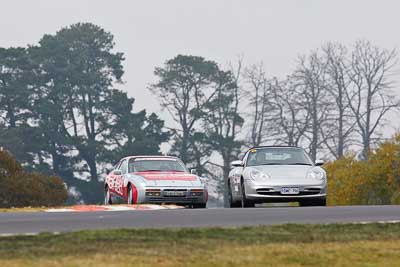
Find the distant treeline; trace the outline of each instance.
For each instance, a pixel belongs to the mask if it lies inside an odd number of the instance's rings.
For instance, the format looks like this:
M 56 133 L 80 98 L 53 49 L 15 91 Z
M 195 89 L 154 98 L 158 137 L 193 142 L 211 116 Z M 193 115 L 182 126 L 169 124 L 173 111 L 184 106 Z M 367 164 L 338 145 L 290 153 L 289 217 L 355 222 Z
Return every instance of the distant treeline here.
M 220 194 L 224 191 L 223 178 L 228 176 L 231 162 L 247 147 L 269 144 L 281 144 L 307 147 L 313 159 L 320 155 L 332 158 L 342 158 L 350 147 L 360 146 L 366 159 L 371 145 L 378 141 L 388 112 L 399 105 L 392 91 L 392 73 L 397 62 L 397 52 L 378 48 L 366 40 L 357 41 L 351 49 L 336 43 L 325 44 L 321 48 L 299 58 L 293 72 L 283 79 L 267 76 L 263 64 L 244 66 L 242 57 L 224 69 L 215 62 L 201 57 L 179 54 L 154 71 L 157 81 L 148 88 L 159 100 L 164 112 L 168 112 L 172 119 L 168 129 L 156 114 L 147 114 L 145 110 L 137 113 L 133 112 L 134 99 L 116 87 L 122 82 L 124 54 L 114 51 L 114 43 L 112 34 L 93 24 L 72 24 L 53 35 L 44 35 L 38 44 L 23 48 L 0 48 L 0 144 L 13 153 L 25 168 L 61 176 L 69 187 L 75 188 L 77 199 L 92 202 L 100 201 L 102 192 L 99 176 L 105 166 L 115 163 L 122 156 L 134 154 L 158 154 L 162 143 L 169 142 L 171 146 L 170 154 L 176 154 L 187 164 L 198 169 L 199 173 L 217 179 Z
M 102 189 L 98 179 L 103 167 L 107 164 L 114 164 L 119 158 L 128 154 L 157 154 L 161 143 L 167 141 L 170 135 L 164 128 L 164 122 L 154 114 L 147 114 L 145 110 L 137 113 L 132 112 L 134 99 L 127 96 L 127 93 L 116 88 L 124 72 L 122 65 L 124 59 L 122 53 L 113 52 L 114 43 L 112 34 L 93 24 L 76 24 L 58 31 L 55 35 L 44 35 L 37 45 L 33 45 L 26 48 L 0 48 L 0 144 L 15 155 L 26 169 L 61 176 L 70 188 L 75 187 L 76 197 L 87 202 L 97 202 L 102 200 Z M 86 178 L 87 182 L 77 178 Z

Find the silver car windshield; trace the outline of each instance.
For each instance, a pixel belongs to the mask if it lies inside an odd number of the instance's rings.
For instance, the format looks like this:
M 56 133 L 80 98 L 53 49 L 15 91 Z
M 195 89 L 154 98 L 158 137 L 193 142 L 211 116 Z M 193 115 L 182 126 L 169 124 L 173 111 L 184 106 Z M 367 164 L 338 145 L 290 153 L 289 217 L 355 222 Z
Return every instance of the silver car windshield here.
M 155 171 L 168 171 L 187 172 L 187 170 L 183 163 L 179 161 L 174 159 L 170 160 L 156 159 L 136 159 L 134 160 L 129 162 L 129 172 Z
M 247 166 L 268 165 L 312 165 L 312 161 L 303 149 L 299 148 L 274 147 L 268 147 L 266 148 L 259 148 L 250 150 L 247 159 Z

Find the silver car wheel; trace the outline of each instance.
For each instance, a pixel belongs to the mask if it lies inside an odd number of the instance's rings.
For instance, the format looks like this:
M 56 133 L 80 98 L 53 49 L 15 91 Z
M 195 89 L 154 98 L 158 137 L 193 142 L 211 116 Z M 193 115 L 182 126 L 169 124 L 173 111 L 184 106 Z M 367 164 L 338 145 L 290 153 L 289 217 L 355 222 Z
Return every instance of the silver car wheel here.
M 244 181 L 242 181 L 241 184 L 241 189 L 242 193 L 241 204 L 242 208 L 250 207 L 254 207 L 255 206 L 254 202 L 250 201 L 246 199 L 245 188 Z
M 241 201 L 235 201 L 234 203 L 232 192 L 231 185 L 229 181 L 228 183 L 228 204 L 230 208 L 234 208 L 241 207 L 242 204 Z
M 241 202 L 241 206 L 242 208 L 246 207 L 245 198 L 245 189 L 243 181 L 241 184 L 241 191 L 242 195 Z

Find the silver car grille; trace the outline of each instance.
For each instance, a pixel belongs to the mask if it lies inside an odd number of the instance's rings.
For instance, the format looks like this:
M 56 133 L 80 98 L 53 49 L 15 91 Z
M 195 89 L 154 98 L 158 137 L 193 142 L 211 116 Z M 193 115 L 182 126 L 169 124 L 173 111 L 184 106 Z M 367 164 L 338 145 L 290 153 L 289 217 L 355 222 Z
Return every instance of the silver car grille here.
M 292 196 L 287 194 L 283 195 L 280 191 L 277 191 L 273 188 L 258 188 L 260 189 L 256 189 L 257 194 L 263 195 L 278 196 Z M 321 193 L 321 189 L 319 188 L 303 188 L 305 189 L 301 190 L 299 194 L 292 195 L 295 196 L 301 196 L 312 195 L 316 195 Z

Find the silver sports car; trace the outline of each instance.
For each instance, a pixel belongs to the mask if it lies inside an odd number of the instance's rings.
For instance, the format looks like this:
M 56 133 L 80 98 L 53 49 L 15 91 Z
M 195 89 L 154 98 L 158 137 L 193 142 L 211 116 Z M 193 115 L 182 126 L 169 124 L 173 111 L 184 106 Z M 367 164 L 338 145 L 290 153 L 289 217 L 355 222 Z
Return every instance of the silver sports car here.
M 181 160 L 177 158 L 168 156 L 132 156 L 123 158 L 107 176 L 105 180 L 104 188 L 105 204 L 112 204 L 122 199 L 125 203 L 131 204 L 144 203 L 168 203 L 179 204 L 196 208 L 205 208 L 208 198 L 208 193 L 206 187 L 201 178 L 196 175 L 189 172 Z
M 287 147 L 272 146 L 270 147 L 259 147 L 253 148 L 247 151 L 242 160 L 232 162 L 233 169 L 231 171 L 227 183 L 229 203 L 231 207 L 254 207 L 255 203 L 278 202 L 298 202 L 302 206 L 326 206 L 326 193 L 327 181 L 326 172 L 319 166 L 324 163 L 320 159 L 313 163 L 303 148 L 295 147 Z

